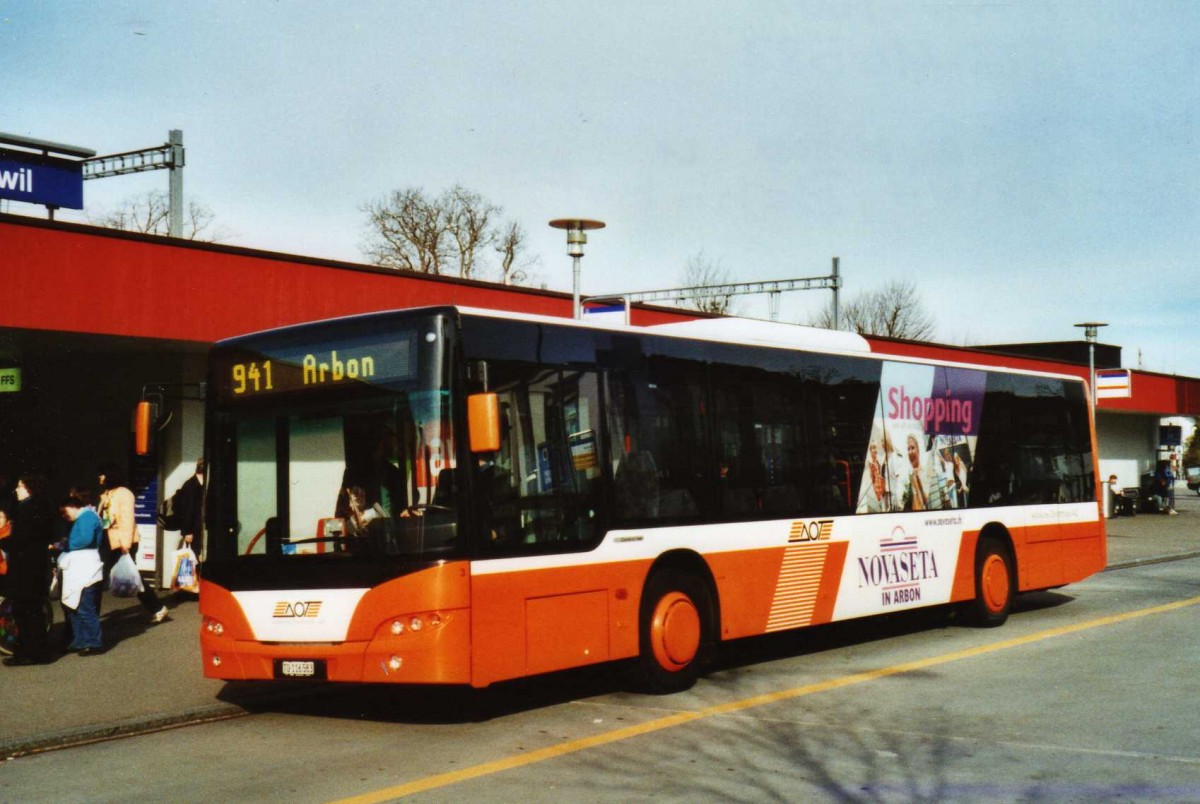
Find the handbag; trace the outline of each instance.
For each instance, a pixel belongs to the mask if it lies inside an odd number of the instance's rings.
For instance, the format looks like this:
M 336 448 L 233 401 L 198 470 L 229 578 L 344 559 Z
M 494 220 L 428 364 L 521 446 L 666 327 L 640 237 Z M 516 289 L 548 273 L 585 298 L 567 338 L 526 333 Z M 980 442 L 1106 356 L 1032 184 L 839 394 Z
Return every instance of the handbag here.
M 116 597 L 133 597 L 142 592 L 144 587 L 140 574 L 135 565 L 131 556 L 127 553 L 123 553 L 114 565 L 110 573 L 109 586 L 108 591 Z
M 172 574 L 171 587 L 173 591 L 181 591 L 193 593 L 199 593 L 199 585 L 197 561 L 195 554 L 190 547 L 185 547 L 176 551 L 174 555 L 174 569 Z

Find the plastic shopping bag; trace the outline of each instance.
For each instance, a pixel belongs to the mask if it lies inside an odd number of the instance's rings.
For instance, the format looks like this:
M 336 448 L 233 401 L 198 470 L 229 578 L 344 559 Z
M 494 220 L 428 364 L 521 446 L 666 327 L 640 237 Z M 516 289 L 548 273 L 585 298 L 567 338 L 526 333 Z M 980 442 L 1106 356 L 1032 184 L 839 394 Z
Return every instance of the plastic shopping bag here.
M 55 563 L 50 580 L 49 591 L 49 599 L 52 601 L 62 600 L 63 569 Z
M 195 593 L 199 593 L 199 583 L 197 561 L 195 554 L 190 547 L 184 547 L 174 552 L 174 570 L 172 574 L 171 587 L 173 591 L 181 591 Z
M 109 592 L 117 597 L 133 597 L 143 591 L 144 587 L 141 577 L 129 553 L 123 553 L 111 570 L 109 584 Z

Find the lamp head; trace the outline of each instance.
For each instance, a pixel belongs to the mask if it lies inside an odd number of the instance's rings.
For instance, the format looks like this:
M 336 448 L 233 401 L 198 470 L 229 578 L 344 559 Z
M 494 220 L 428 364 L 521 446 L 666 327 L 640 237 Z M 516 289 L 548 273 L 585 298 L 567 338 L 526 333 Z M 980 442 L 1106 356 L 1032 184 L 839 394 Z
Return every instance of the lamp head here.
M 549 225 L 554 228 L 567 230 L 567 252 L 570 257 L 582 257 L 584 253 L 584 246 L 587 242 L 586 230 L 603 228 L 607 225 L 602 221 L 577 218 L 566 218 L 549 221 Z
M 1074 326 L 1084 329 L 1085 338 L 1089 341 L 1093 341 L 1096 339 L 1099 328 L 1107 326 L 1107 323 L 1099 322 L 1084 322 L 1075 324 Z

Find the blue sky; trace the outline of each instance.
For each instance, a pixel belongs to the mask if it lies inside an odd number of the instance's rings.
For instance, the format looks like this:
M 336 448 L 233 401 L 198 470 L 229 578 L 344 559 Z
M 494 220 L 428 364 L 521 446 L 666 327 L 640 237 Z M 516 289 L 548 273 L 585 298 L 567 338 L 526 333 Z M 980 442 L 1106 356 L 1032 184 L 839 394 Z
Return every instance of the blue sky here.
M 1200 377 L 1200 341 L 1193 333 L 1200 301 L 1200 4 L 1188 2 L 965 3 L 835 2 L 302 2 L 0 2 L 0 130 L 114 153 L 160 144 L 171 127 L 185 131 L 185 193 L 212 209 L 228 243 L 351 260 L 361 259 L 365 202 L 401 186 L 440 191 L 457 182 L 484 194 L 527 229 L 539 276 L 551 289 L 571 289 L 564 234 L 545 226 L 549 219 L 576 215 L 603 219 L 609 228 L 592 234 L 583 266 L 585 294 L 675 286 L 689 257 L 702 251 L 740 281 L 828 274 L 832 255 L 840 256 L 847 294 L 910 277 L 938 323 L 937 339 L 951 344 L 1074 339 L 1076 321 L 1108 321 L 1101 340 L 1124 346 L 1126 365 Z M 148 189 L 166 189 L 165 173 L 87 182 L 84 199 L 92 213 Z M 827 291 L 785 295 L 783 318 L 800 321 L 829 300 Z M 765 299 L 746 299 L 743 313 L 766 317 Z M 37 208 L 11 204 L 12 213 L 41 214 Z

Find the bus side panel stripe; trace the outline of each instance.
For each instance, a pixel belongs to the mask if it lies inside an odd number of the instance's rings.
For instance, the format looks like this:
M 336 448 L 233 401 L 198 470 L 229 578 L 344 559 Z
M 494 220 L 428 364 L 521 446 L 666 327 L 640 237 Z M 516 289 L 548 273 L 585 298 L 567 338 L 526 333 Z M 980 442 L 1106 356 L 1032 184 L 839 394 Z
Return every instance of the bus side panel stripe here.
M 811 624 L 815 625 L 830 622 L 832 618 L 835 607 L 848 552 L 848 542 L 842 541 L 830 543 L 820 583 L 820 593 L 813 611 Z
M 827 559 L 828 543 L 801 543 L 788 545 L 785 551 L 765 629 L 767 633 L 800 627 L 811 624 L 821 584 L 822 571 Z

